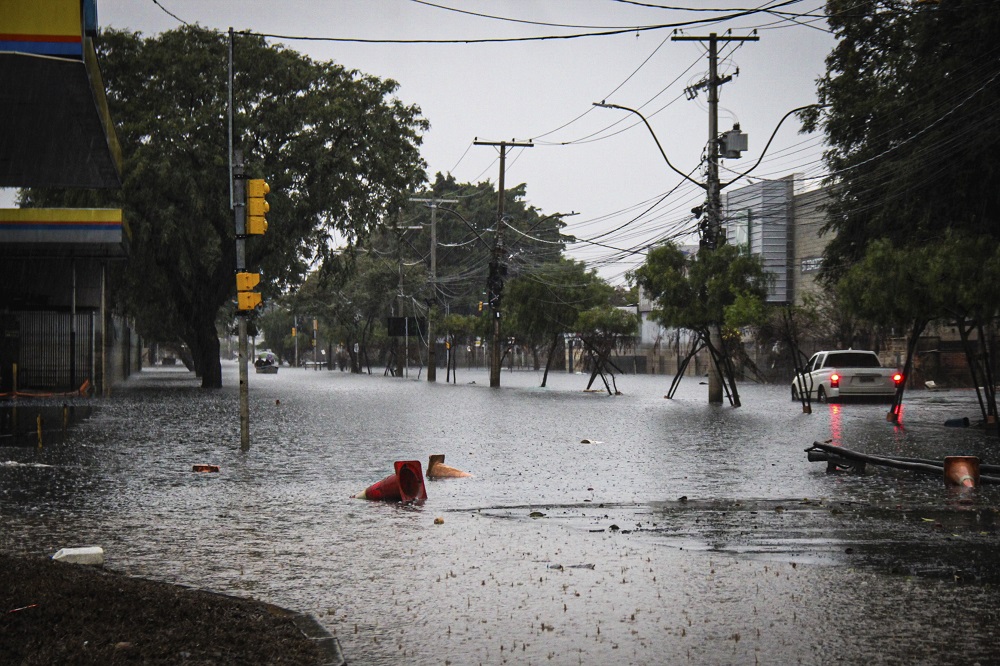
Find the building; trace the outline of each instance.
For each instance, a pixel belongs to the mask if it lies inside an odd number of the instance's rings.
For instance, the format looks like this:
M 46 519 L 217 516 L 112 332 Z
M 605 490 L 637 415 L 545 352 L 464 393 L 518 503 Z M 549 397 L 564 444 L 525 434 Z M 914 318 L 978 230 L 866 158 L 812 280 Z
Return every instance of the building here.
M 99 394 L 107 394 L 112 384 L 139 367 L 138 340 L 126 318 L 109 310 L 108 281 L 111 262 L 124 260 L 128 252 L 128 227 L 120 210 L 92 209 L 14 209 L 0 211 L 0 395 L 27 388 L 55 392 L 91 387 Z M 0 187 L 55 188 L 120 188 L 122 155 L 106 103 L 105 92 L 92 41 L 97 29 L 96 0 L 4 0 L 0 21 Z
M 795 176 L 789 176 L 776 180 L 761 181 L 726 193 L 724 204 L 724 226 L 728 243 L 737 246 L 747 246 L 752 254 L 762 257 L 765 271 L 773 278 L 766 301 L 777 304 L 790 303 L 794 300 L 792 266 L 794 262 L 794 196 Z

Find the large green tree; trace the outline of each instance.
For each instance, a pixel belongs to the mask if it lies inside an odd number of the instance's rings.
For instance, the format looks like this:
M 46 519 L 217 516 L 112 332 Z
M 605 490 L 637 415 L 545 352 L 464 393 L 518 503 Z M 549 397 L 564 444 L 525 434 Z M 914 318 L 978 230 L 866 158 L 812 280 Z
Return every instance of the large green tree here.
M 898 246 L 940 242 L 946 228 L 961 230 L 970 237 L 984 235 L 1000 240 L 1000 168 L 995 157 L 1000 146 L 1000 51 L 996 38 L 1000 26 L 1000 14 L 993 3 L 976 0 L 948 0 L 940 2 L 912 2 L 908 0 L 829 0 L 826 13 L 838 43 L 827 58 L 827 72 L 818 82 L 818 95 L 825 108 L 806 112 L 807 129 L 823 128 L 829 148 L 824 156 L 830 171 L 832 202 L 829 208 L 828 228 L 836 232 L 825 252 L 824 275 L 831 283 L 864 255 L 869 243 L 881 237 Z
M 949 317 L 964 333 L 991 325 L 998 309 L 983 281 L 982 261 L 988 262 L 1000 244 L 1000 171 L 995 156 L 1000 145 L 1000 51 L 995 36 L 1000 28 L 1000 14 L 993 3 L 965 0 L 927 2 L 828 0 L 829 23 L 838 41 L 827 60 L 827 72 L 818 83 L 819 99 L 826 107 L 806 112 L 807 129 L 822 127 L 829 147 L 824 157 L 830 170 L 831 196 L 827 228 L 836 232 L 825 252 L 822 277 L 830 285 L 838 284 L 857 313 L 905 324 L 911 352 L 928 318 Z M 974 378 L 982 365 L 973 352 L 969 357 Z M 983 346 L 978 357 L 990 351 Z
M 139 331 L 150 340 L 186 342 L 204 387 L 222 386 L 216 317 L 231 310 L 234 297 L 235 237 L 230 201 L 227 135 L 227 35 L 195 26 L 181 28 L 148 38 L 133 32 L 107 30 L 96 41 L 111 111 L 124 154 L 124 186 L 119 193 L 30 191 L 21 198 L 28 205 L 121 205 L 132 231 L 131 255 L 118 292 L 120 304 L 136 317 Z M 405 193 L 425 179 L 418 148 L 427 125 L 418 108 L 401 103 L 394 95 L 398 85 L 330 62 L 319 62 L 253 35 L 236 34 L 234 45 L 235 148 L 244 150 L 247 176 L 265 178 L 271 187 L 267 234 L 247 240 L 247 269 L 260 272 L 266 300 L 301 282 L 309 266 L 328 258 L 335 244 L 363 239 L 403 205 Z

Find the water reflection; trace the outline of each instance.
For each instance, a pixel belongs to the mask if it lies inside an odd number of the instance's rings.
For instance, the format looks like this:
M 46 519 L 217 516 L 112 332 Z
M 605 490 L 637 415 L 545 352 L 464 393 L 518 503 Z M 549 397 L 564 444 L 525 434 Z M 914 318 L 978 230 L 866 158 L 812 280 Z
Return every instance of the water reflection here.
M 69 545 L 103 545 L 111 567 L 130 573 L 259 598 L 315 614 L 341 641 L 352 663 L 705 663 L 865 662 L 877 644 L 882 662 L 932 660 L 949 640 L 964 639 L 972 657 L 996 654 L 1000 643 L 988 629 L 999 607 L 984 583 L 1000 583 L 996 561 L 998 491 L 990 486 L 958 498 L 937 479 L 878 469 L 863 476 L 828 475 L 802 451 L 814 441 L 830 440 L 866 452 L 934 458 L 966 453 L 994 459 L 995 441 L 971 429 L 943 428 L 943 421 L 975 411 L 974 396 L 911 396 L 906 429 L 885 422 L 885 405 L 834 405 L 806 416 L 781 387 L 741 386 L 744 408 L 707 406 L 705 387 L 685 380 L 673 401 L 662 399 L 670 377 L 619 377 L 620 397 L 583 393 L 587 376 L 557 375 L 541 390 L 537 373 L 503 373 L 501 390 L 488 389 L 488 374 L 463 371 L 460 386 L 342 373 L 295 371 L 251 376 L 251 452 L 240 454 L 235 365 L 226 365 L 227 389 L 208 392 L 183 370 L 144 371 L 55 446 L 0 446 L 0 549 L 41 554 Z M 424 460 L 437 452 L 476 477 L 428 483 L 428 502 L 415 508 L 350 499 L 390 472 L 393 460 Z M 195 463 L 218 464 L 219 474 L 192 473 Z
M 68 402 L 55 403 L 39 399 L 15 399 L 0 402 L 0 446 L 37 446 L 40 442 L 43 446 L 48 441 L 62 441 L 66 437 L 68 429 L 79 421 L 89 418 L 93 412 L 93 407 L 88 400 L 87 405 Z
M 842 406 L 839 404 L 829 404 L 830 420 L 830 436 L 831 444 L 835 446 L 843 446 L 842 439 L 842 417 L 841 412 Z

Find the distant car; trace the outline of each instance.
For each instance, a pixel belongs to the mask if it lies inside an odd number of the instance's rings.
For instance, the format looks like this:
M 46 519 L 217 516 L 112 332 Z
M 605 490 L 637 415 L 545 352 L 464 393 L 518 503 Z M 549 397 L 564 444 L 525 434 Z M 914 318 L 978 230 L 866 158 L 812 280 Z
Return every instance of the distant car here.
M 277 359 L 273 353 L 265 350 L 258 354 L 258 356 L 254 363 L 257 374 L 276 374 L 278 371 Z
M 812 400 L 820 402 L 835 402 L 847 399 L 859 399 L 891 401 L 898 387 L 903 381 L 903 374 L 895 369 L 883 367 L 874 351 L 860 350 L 832 350 L 818 352 L 811 357 L 802 374 L 795 377 L 791 384 L 791 395 L 793 400 L 799 400 L 801 395 L 806 394 Z

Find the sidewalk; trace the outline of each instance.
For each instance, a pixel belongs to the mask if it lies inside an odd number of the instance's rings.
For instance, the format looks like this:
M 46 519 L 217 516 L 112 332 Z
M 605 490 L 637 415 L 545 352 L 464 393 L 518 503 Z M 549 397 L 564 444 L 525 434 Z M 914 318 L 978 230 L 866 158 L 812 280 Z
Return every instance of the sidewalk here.
M 244 663 L 345 665 L 338 642 L 313 617 L 257 601 L 129 577 L 98 568 L 54 562 L 47 558 L 29 559 L 0 554 L 0 654 L 6 664 L 103 664 L 119 662 L 154 664 L 215 664 Z

